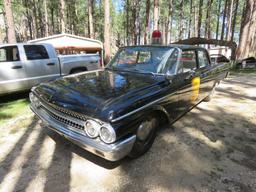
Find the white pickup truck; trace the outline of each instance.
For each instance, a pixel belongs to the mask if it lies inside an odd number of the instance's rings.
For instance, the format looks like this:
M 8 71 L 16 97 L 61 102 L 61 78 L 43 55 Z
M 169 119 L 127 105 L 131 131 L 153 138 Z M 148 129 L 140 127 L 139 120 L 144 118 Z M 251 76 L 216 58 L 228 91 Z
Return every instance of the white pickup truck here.
M 27 90 L 36 85 L 42 82 L 51 80 L 61 76 L 80 72 L 85 71 L 95 70 L 101 67 L 100 64 L 100 54 L 87 54 L 67 55 L 63 55 L 57 56 L 55 48 L 50 44 L 23 44 L 8 44 L 0 45 L 0 95 L 2 95 L 19 91 Z

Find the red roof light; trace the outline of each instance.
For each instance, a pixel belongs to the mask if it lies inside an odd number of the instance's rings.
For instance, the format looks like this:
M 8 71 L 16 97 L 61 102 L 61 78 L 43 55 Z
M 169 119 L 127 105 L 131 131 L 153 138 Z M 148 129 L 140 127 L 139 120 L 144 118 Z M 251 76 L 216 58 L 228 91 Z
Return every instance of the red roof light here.
M 160 31 L 158 30 L 154 30 L 152 34 L 152 38 L 161 38 L 162 35 Z

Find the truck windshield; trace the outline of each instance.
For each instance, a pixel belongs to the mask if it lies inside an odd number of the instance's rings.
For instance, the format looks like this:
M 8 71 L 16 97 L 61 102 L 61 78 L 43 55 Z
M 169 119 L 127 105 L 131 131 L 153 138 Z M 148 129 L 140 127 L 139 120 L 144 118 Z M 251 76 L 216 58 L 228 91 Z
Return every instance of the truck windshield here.
M 107 67 L 108 69 L 119 70 L 136 72 L 151 73 L 161 73 L 164 65 L 171 54 L 173 52 L 173 48 L 169 47 L 125 47 L 127 48 L 123 48 L 119 51 L 108 65 Z

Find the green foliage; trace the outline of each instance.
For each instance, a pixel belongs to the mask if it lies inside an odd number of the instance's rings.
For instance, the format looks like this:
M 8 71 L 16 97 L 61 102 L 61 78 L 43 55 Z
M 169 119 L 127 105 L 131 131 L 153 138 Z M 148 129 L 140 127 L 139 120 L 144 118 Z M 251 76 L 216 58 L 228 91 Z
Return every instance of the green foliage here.
M 146 21 L 146 0 L 110 0 L 111 41 L 112 47 L 117 45 L 118 46 L 127 44 L 127 41 L 133 40 L 135 34 L 138 39 L 138 35 L 142 40 L 145 31 Z M 19 41 L 26 41 L 32 38 L 44 37 L 46 33 L 45 28 L 46 23 L 45 19 L 44 0 L 12 0 L 12 7 L 16 29 L 16 34 Z M 65 10 L 66 21 L 65 19 L 67 33 L 69 33 L 88 37 L 88 0 L 65 0 L 66 5 Z M 46 0 L 47 4 L 47 8 L 49 29 L 49 35 L 61 33 L 60 14 L 60 0 Z M 93 22 L 95 33 L 95 38 L 103 41 L 104 25 L 104 0 L 93 0 Z M 190 0 L 184 0 L 182 18 L 183 28 L 184 33 L 183 38 L 187 38 L 189 31 L 189 21 L 192 21 L 190 28 L 194 28 L 193 20 L 195 19 L 194 10 L 196 7 L 196 14 L 198 17 L 199 3 L 200 0 L 193 0 L 192 15 L 191 13 Z M 219 0 L 213 0 L 210 17 L 210 26 L 212 37 L 215 38 L 216 34 L 217 21 L 220 21 L 219 28 L 219 34 L 221 31 L 222 17 L 225 1 L 226 0 L 220 0 L 221 4 L 221 10 L 218 17 L 218 8 Z M 181 0 L 173 0 L 172 25 L 172 41 L 177 40 L 179 32 L 179 23 L 181 8 Z M 169 19 L 168 16 L 170 0 L 160 0 L 159 17 L 159 22 L 160 30 L 162 30 L 162 26 L 165 26 Z M 244 1 L 240 0 L 237 12 L 234 40 L 238 43 L 242 12 Z M 201 24 L 201 35 L 204 36 L 206 23 L 206 14 L 208 7 L 208 0 L 203 0 Z M 150 15 L 150 26 L 152 32 L 153 20 L 153 8 L 154 0 L 151 0 Z M 2 25 L 2 34 L 5 34 L 6 27 Z M 3 10 L 3 0 L 1 0 L 0 9 Z M 140 29 L 134 29 L 134 22 L 137 22 L 136 26 Z M 140 31 L 139 35 L 134 33 L 135 30 Z

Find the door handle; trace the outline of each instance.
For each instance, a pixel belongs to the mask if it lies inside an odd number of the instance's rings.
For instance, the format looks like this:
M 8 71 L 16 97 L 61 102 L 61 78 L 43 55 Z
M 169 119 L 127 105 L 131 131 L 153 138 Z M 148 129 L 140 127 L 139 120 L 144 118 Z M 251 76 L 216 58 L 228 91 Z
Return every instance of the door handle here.
M 201 73 L 200 77 L 203 78 L 207 76 L 207 74 L 205 73 Z
M 55 63 L 47 63 L 48 67 L 49 66 L 55 65 Z
M 189 73 L 185 78 L 185 80 L 189 80 L 193 78 L 195 76 L 196 72 L 193 70 L 189 72 Z
M 12 69 L 21 69 L 23 67 L 21 66 L 13 66 Z

